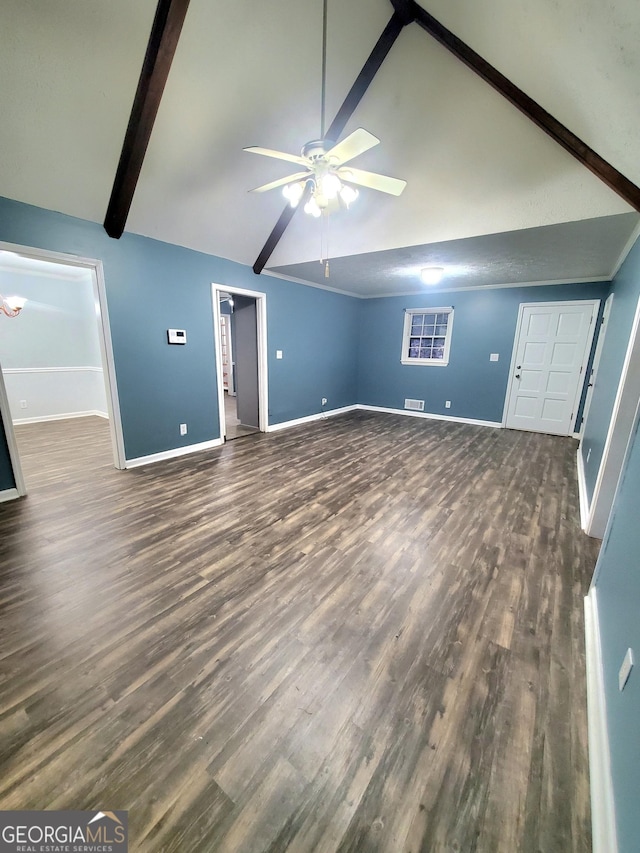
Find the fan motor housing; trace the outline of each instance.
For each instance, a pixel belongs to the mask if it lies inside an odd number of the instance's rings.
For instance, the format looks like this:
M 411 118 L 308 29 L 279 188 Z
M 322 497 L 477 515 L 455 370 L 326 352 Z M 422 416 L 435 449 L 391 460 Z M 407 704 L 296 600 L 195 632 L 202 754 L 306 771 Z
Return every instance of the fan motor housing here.
M 302 156 L 307 158 L 313 161 L 321 159 L 325 157 L 327 150 L 330 150 L 334 145 L 334 143 L 327 140 L 312 140 L 304 145 L 301 152 Z

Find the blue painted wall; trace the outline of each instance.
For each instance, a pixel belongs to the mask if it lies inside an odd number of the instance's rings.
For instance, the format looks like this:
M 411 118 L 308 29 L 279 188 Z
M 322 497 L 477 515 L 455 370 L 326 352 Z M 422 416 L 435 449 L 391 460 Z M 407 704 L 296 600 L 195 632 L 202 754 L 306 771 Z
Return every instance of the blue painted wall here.
M 520 288 L 503 288 L 480 291 L 441 293 L 364 300 L 362 304 L 359 341 L 359 403 L 403 410 L 405 398 L 425 399 L 425 412 L 488 421 L 501 422 L 520 303 L 591 299 L 605 299 L 609 289 L 608 283 L 596 283 Z M 455 308 L 450 360 L 447 367 L 433 366 L 401 365 L 400 360 L 405 307 L 451 307 Z M 499 352 L 499 362 L 489 362 L 491 352 Z M 451 400 L 451 409 L 445 409 L 445 400 Z
M 321 411 L 321 397 L 327 397 L 326 410 L 355 404 L 357 400 L 357 340 L 362 300 L 349 298 L 327 291 L 303 287 L 292 282 L 280 281 L 277 288 L 270 289 L 269 304 L 269 389 L 272 423 L 278 423 Z M 283 360 L 276 360 L 275 355 L 277 349 L 283 350 Z
M 639 519 L 640 497 L 640 435 L 637 421 L 595 571 L 607 711 L 607 720 L 612 769 L 617 828 L 620 853 L 637 853 L 640 849 L 640 825 L 637 814 L 640 789 L 640 528 Z M 618 689 L 618 673 L 628 646 L 634 650 L 635 666 L 623 692 Z
M 356 402 L 356 341 L 358 300 L 315 288 L 301 286 L 269 276 L 256 277 L 248 266 L 128 233 L 118 241 L 110 239 L 100 225 L 6 199 L 0 199 L 0 241 L 98 259 L 103 261 L 126 454 L 131 459 L 219 437 L 211 288 L 213 282 L 267 293 L 269 368 L 270 424 L 319 412 L 321 396 L 329 398 L 328 409 Z M 186 328 L 189 341 L 185 347 L 167 346 L 166 328 Z M 179 436 L 179 422 L 188 423 L 188 436 Z M 275 348 L 284 350 L 284 359 L 275 361 Z
M 601 461 L 634 317 L 640 293 L 640 240 L 638 240 L 615 277 L 611 288 L 614 295 L 606 336 L 606 343 L 602 353 L 591 404 L 581 444 L 586 484 L 589 501 L 592 497 Z

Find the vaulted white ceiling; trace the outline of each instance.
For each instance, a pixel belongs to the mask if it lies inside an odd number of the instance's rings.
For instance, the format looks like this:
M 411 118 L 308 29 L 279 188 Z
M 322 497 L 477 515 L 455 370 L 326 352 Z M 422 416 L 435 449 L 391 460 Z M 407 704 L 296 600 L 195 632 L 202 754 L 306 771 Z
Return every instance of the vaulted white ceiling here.
M 363 126 L 383 141 L 353 165 L 407 179 L 408 187 L 399 199 L 364 190 L 350 211 L 330 217 L 329 249 L 332 257 L 351 257 L 350 276 L 364 293 L 374 253 L 383 253 L 392 267 L 403 262 L 406 246 L 434 250 L 433 244 L 584 221 L 583 238 L 599 226 L 585 221 L 631 212 L 629 206 L 420 28 L 413 23 L 402 32 L 344 132 Z M 260 145 L 297 153 L 305 142 L 319 135 L 321 26 L 322 0 L 233 0 L 192 0 L 127 222 L 127 230 L 252 264 L 285 204 L 279 191 L 250 196 L 250 188 L 289 173 L 288 164 L 242 152 L 243 146 Z M 103 221 L 156 4 L 155 0 L 46 0 L 4 0 L 0 36 L 0 194 L 98 222 Z M 522 0 L 422 0 L 422 5 L 636 184 L 640 184 L 640 4 L 635 0 L 538 0 L 535 4 Z M 327 117 L 330 122 L 393 11 L 390 0 L 329 0 Z M 536 274 L 547 279 L 596 276 L 624 248 L 636 219 L 619 216 L 605 228 L 608 254 L 585 273 L 584 254 L 575 251 L 575 273 L 564 265 L 560 277 L 555 257 L 545 264 L 543 240 Z M 320 255 L 319 224 L 299 211 L 267 266 L 300 266 Z M 358 290 L 334 272 L 330 284 L 339 289 Z

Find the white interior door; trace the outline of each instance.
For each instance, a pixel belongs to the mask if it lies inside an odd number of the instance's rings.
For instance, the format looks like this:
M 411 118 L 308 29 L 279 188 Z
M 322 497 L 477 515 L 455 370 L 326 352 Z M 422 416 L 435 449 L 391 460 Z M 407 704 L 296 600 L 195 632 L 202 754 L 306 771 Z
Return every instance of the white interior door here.
M 599 301 L 590 300 L 562 303 L 534 303 L 521 305 L 512 361 L 510 385 L 507 400 L 505 426 L 509 428 L 563 435 L 571 435 L 584 379 L 584 371 L 592 342 Z

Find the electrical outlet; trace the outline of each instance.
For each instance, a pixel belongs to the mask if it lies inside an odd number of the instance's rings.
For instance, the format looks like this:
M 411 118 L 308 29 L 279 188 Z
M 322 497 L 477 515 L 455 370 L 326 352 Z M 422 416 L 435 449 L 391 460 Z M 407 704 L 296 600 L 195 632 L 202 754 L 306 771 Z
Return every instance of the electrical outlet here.
M 187 434 L 187 425 L 186 423 L 182 423 L 181 425 L 180 423 L 180 435 L 183 436 Z
M 27 401 L 25 400 L 20 400 L 20 408 L 25 409 L 27 408 Z
M 323 397 L 321 401 L 321 405 L 323 406 L 327 404 L 328 401 L 327 398 Z
M 450 407 L 451 409 L 451 401 L 449 400 L 448 399 L 445 403 L 445 408 L 449 409 Z
M 490 356 L 490 361 L 493 362 L 498 362 L 499 358 L 499 353 L 491 353 Z
M 283 357 L 283 351 L 281 350 L 276 350 L 276 359 L 282 359 Z

